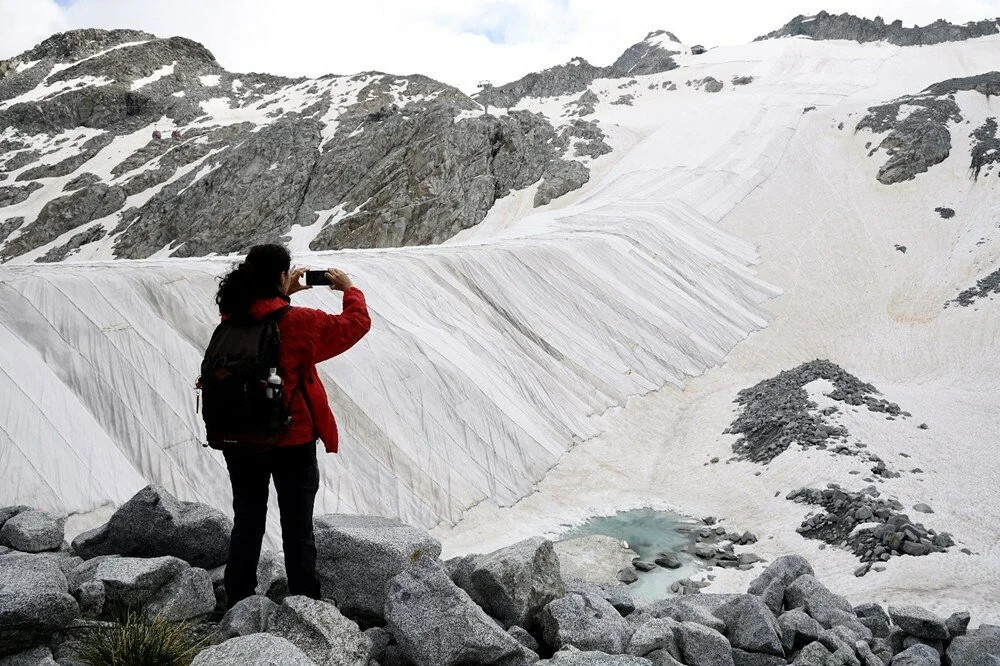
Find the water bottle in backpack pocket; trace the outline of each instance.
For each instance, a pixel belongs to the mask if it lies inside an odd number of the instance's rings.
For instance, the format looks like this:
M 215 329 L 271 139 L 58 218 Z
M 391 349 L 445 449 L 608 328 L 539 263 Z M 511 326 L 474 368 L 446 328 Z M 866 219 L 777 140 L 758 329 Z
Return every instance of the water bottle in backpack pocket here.
M 283 381 L 278 373 L 280 344 L 279 322 L 290 307 L 285 307 L 260 320 L 225 320 L 215 329 L 201 366 L 202 415 L 206 426 L 208 445 L 214 448 L 237 446 L 262 449 L 277 445 L 289 430 L 291 419 L 284 397 Z

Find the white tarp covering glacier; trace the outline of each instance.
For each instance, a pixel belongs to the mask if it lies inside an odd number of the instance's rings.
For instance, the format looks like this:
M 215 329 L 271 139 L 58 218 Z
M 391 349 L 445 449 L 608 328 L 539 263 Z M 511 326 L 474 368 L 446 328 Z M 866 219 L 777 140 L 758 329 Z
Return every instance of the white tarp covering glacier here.
M 765 189 L 789 147 L 809 148 L 801 139 L 804 107 L 847 104 L 855 111 L 948 77 L 988 71 L 998 42 L 988 39 L 919 49 L 791 39 L 713 50 L 700 57 L 677 56 L 683 69 L 642 78 L 633 107 L 598 104 L 596 117 L 608 130 L 616 151 L 594 165 L 591 184 L 534 214 L 487 222 L 443 246 L 298 255 L 299 264 L 344 267 L 368 296 L 374 324 L 371 334 L 351 352 L 319 368 L 344 438 L 339 456 L 325 456 L 317 511 L 378 513 L 425 525 L 458 520 L 466 508 L 481 503 L 481 519 L 443 537 L 460 550 L 487 543 L 491 524 L 503 525 L 502 541 L 515 538 L 526 514 L 494 515 L 485 507 L 511 504 L 527 495 L 568 449 L 639 413 L 636 427 L 617 426 L 631 454 L 646 446 L 655 450 L 665 436 L 649 406 L 686 413 L 713 408 L 713 419 L 686 421 L 670 437 L 686 439 L 685 457 L 721 430 L 734 392 L 759 375 L 825 349 L 813 343 L 811 323 L 800 318 L 793 345 L 753 346 L 744 374 L 705 380 L 715 391 L 705 403 L 690 403 L 680 390 L 687 379 L 721 364 L 739 343 L 771 320 L 767 303 L 803 269 L 792 261 L 770 263 L 766 282 L 754 276 L 755 246 L 716 224 Z M 150 480 L 180 497 L 228 507 L 228 478 L 219 453 L 203 448 L 193 386 L 202 352 L 215 323 L 214 282 L 231 260 L 213 259 L 0 266 L 0 504 L 24 503 L 75 515 L 70 528 L 90 527 Z M 582 466 L 583 472 L 530 506 L 556 510 L 603 483 L 630 484 L 636 463 L 614 461 L 614 444 L 601 438 L 598 450 L 613 457 Z M 645 82 L 713 77 L 727 82 L 736 74 L 755 76 L 754 84 L 711 94 L 681 85 L 676 92 L 648 91 Z M 691 499 L 701 492 L 739 504 L 740 492 L 710 488 L 698 471 L 687 470 L 673 489 Z M 785 229 L 798 223 L 792 206 L 754 209 L 760 227 L 771 214 Z M 316 289 L 295 298 L 301 304 L 336 309 L 338 295 Z M 645 407 L 629 405 L 613 420 L 608 413 L 636 396 L 670 385 Z M 521 105 L 558 116 L 563 107 L 548 100 L 528 100 Z M 665 478 L 648 472 L 644 488 L 663 486 Z M 764 520 L 749 501 L 738 513 Z

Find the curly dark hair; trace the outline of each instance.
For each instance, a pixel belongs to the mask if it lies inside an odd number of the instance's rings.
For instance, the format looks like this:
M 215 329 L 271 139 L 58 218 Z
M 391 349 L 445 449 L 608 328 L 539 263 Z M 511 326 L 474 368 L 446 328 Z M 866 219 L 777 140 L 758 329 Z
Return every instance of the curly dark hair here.
M 290 270 L 291 258 L 289 251 L 284 246 L 277 244 L 263 244 L 252 247 L 243 261 L 221 279 L 216 297 L 216 302 L 219 308 L 220 314 L 240 318 L 248 316 L 251 307 L 256 300 L 281 296 L 281 274 Z

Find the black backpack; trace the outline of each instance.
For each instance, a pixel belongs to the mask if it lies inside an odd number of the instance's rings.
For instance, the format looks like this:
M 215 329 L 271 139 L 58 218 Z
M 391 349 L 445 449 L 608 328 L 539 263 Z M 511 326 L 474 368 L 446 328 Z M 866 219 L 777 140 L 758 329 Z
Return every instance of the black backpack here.
M 271 369 L 278 367 L 280 340 L 278 323 L 291 307 L 286 306 L 259 320 L 228 318 L 216 328 L 206 351 L 198 384 L 202 392 L 202 414 L 206 427 L 208 446 L 218 449 L 241 446 L 259 451 L 275 446 L 289 430 L 291 418 L 280 387 L 268 386 L 267 381 Z

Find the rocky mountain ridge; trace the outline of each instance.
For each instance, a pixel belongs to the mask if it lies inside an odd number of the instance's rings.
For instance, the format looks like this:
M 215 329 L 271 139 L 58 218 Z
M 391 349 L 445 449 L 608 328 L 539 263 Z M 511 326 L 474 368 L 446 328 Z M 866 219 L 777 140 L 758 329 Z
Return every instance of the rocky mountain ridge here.
M 544 116 L 524 111 L 492 116 L 461 91 L 419 75 L 400 77 L 375 72 L 305 79 L 225 72 L 203 46 L 183 38 L 162 39 L 133 31 L 84 30 L 57 35 L 5 64 L 0 84 L 0 161 L 1 259 L 6 260 L 49 245 L 38 260 L 58 261 L 85 244 L 112 237 L 114 257 L 193 256 L 240 251 L 257 242 L 290 238 L 295 229 L 309 228 L 307 243 L 311 250 L 437 243 L 480 221 L 498 198 L 542 180 L 546 190 L 543 202 L 586 183 L 589 169 L 569 151 L 583 143 L 581 155 L 605 152 L 599 127 L 584 131 L 569 124 L 557 130 Z
M 900 19 L 887 24 L 880 16 L 870 19 L 847 13 L 836 15 L 822 11 L 812 16 L 799 15 L 779 29 L 759 37 L 755 41 L 788 37 L 803 36 L 820 40 L 852 40 L 860 43 L 882 41 L 901 46 L 927 45 L 953 41 L 963 41 L 1000 32 L 1000 18 L 983 20 L 959 25 L 940 19 L 925 26 L 905 27 Z

